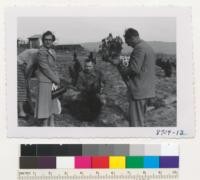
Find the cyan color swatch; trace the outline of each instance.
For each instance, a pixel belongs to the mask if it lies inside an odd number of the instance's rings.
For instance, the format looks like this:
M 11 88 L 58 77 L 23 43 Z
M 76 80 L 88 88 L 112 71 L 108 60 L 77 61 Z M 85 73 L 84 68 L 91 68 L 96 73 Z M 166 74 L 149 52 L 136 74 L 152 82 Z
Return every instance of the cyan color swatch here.
M 144 168 L 159 168 L 160 164 L 159 166 L 160 162 L 159 164 L 160 161 L 159 156 L 144 156 Z

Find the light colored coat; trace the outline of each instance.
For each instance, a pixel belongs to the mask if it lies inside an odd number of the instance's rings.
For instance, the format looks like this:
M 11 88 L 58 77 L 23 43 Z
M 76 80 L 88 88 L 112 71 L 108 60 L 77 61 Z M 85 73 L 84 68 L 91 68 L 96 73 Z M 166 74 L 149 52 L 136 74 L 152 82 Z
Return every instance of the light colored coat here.
M 38 49 L 26 49 L 17 56 L 17 63 L 20 64 L 24 64 L 29 65 L 27 64 L 32 64 L 32 61 L 35 61 L 36 57 L 37 59 Z
M 49 118 L 51 115 L 57 113 L 57 106 L 56 99 L 52 99 L 52 85 L 53 83 L 58 84 L 60 83 L 59 77 L 56 70 L 56 54 L 54 50 L 48 50 L 47 48 L 43 47 L 39 49 L 38 56 L 38 68 L 36 71 L 36 76 L 38 80 L 39 84 L 38 89 L 37 102 L 35 112 L 35 117 L 39 119 L 45 118 Z
M 129 92 L 133 98 L 134 99 L 136 100 L 150 98 L 155 97 L 155 60 L 156 60 L 154 51 L 153 50 L 145 41 L 141 40 L 136 45 L 134 49 L 131 54 L 130 59 L 129 69 L 130 73 L 130 78 L 128 83 L 129 85 Z
M 43 47 L 39 49 L 38 56 L 38 70 L 36 71 L 36 75 L 39 81 L 39 82 L 43 82 L 59 84 L 60 82 L 59 77 L 56 70 L 56 54 L 54 50 L 52 49 L 48 50 L 47 48 Z

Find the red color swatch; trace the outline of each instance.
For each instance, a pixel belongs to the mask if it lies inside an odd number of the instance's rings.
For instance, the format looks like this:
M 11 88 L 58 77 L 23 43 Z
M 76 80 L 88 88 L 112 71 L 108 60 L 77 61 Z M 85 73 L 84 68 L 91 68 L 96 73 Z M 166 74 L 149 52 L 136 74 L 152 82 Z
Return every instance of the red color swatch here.
M 94 156 L 96 157 L 92 157 L 92 168 L 109 168 L 109 156 Z

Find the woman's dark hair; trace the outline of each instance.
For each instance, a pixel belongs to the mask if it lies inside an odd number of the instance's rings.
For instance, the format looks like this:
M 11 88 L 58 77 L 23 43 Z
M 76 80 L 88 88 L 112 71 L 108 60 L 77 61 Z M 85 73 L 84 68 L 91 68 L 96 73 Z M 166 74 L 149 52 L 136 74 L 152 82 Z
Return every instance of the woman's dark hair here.
M 53 42 L 56 40 L 55 35 L 50 31 L 45 31 L 47 32 L 43 33 L 42 38 L 42 42 L 44 42 L 45 36 L 51 35 L 52 37 Z
M 129 28 L 125 30 L 124 38 L 127 39 L 131 38 L 132 36 L 136 36 L 135 37 L 139 36 L 139 35 L 138 31 L 132 28 Z

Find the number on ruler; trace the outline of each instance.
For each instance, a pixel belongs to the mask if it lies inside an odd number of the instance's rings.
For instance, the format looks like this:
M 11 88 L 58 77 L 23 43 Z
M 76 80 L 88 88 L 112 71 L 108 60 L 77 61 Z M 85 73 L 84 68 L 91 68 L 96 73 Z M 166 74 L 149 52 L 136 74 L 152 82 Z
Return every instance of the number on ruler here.
M 178 170 L 157 170 L 153 169 L 143 170 L 135 169 L 133 170 L 82 170 L 56 170 L 52 171 L 38 170 L 27 170 L 23 172 L 23 170 L 20 170 L 18 174 L 18 180 L 83 180 L 100 180 L 98 179 L 105 180 L 114 180 L 118 179 L 123 180 L 178 180 Z

